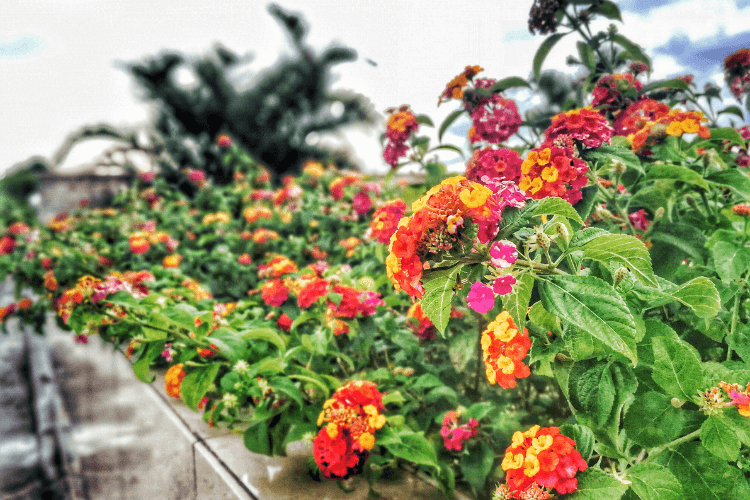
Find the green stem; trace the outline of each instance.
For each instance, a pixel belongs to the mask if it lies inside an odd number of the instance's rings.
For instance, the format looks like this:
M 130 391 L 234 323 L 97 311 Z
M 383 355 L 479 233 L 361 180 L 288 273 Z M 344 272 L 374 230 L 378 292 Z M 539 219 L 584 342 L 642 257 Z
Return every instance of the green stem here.
M 734 335 L 739 314 L 739 308 L 740 298 L 744 291 L 745 290 L 739 289 L 735 296 L 731 321 L 729 334 L 729 338 L 732 339 Z M 732 348 L 728 344 L 727 351 L 727 356 L 726 360 L 731 361 L 732 356 L 733 352 Z
M 542 271 L 547 274 L 565 275 L 567 274 L 553 267 L 548 264 L 544 264 L 532 261 L 528 259 L 518 259 L 515 264 L 528 267 L 528 268 L 540 271 Z
M 656 457 L 668 449 L 675 447 L 685 442 L 691 441 L 696 438 L 700 435 L 700 429 L 698 429 L 687 435 L 680 438 L 674 440 L 662 446 L 656 448 L 649 453 L 648 457 L 644 459 L 641 463 L 647 463 L 652 459 Z

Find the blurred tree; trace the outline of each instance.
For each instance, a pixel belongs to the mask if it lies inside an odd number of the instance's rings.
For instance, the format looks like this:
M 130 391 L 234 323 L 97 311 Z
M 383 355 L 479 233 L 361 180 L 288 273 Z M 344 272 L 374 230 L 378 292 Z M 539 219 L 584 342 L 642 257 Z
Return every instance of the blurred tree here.
M 239 90 L 230 75 L 247 57 L 242 57 L 218 45 L 211 55 L 193 61 L 175 52 L 167 52 L 141 62 L 127 65 L 127 69 L 145 91 L 145 98 L 158 104 L 158 114 L 154 126 L 164 140 L 164 147 L 173 161 L 160 163 L 166 179 L 186 188 L 184 176 L 179 170 L 185 167 L 200 168 L 218 184 L 230 183 L 234 173 L 220 161 L 220 149 L 214 144 L 218 134 L 225 133 L 273 172 L 276 179 L 296 171 L 305 159 L 328 159 L 332 153 L 313 145 L 314 141 L 306 141 L 309 133 L 331 131 L 350 123 L 374 123 L 375 116 L 368 103 L 360 94 L 330 91 L 330 69 L 336 64 L 356 60 L 356 51 L 345 47 L 331 46 L 318 55 L 304 42 L 308 28 L 300 16 L 287 12 L 273 4 L 268 9 L 287 31 L 295 54 L 294 58 L 282 62 L 258 77 L 250 88 Z M 196 80 L 192 85 L 180 84 L 176 76 L 177 70 L 190 69 Z M 342 166 L 354 167 L 341 158 Z

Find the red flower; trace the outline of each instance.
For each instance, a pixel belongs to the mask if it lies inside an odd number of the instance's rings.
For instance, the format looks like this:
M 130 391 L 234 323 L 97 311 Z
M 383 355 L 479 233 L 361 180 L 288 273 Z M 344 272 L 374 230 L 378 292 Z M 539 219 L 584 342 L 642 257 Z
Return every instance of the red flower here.
M 491 179 L 499 179 L 517 182 L 521 176 L 521 167 L 523 160 L 516 151 L 508 149 L 494 149 L 490 147 L 486 147 L 475 150 L 471 158 L 467 163 L 465 177 L 476 182 L 483 183 L 482 178 L 486 176 Z
M 287 332 L 289 332 L 293 323 L 293 321 L 289 316 L 284 313 L 283 312 L 279 318 L 278 318 L 277 322 L 277 326 L 281 329 Z
M 387 202 L 376 209 L 370 227 L 372 237 L 384 244 L 388 244 L 393 234 L 397 229 L 399 220 L 403 217 L 407 207 L 405 202 L 400 199 Z
M 386 135 L 388 142 L 384 150 L 383 155 L 384 160 L 393 168 L 397 166 L 399 158 L 405 156 L 408 149 L 406 142 L 417 130 L 419 126 L 416 117 L 411 111 L 408 106 L 402 106 L 399 108 L 386 110 L 390 115 L 387 122 Z
M 266 282 L 260 287 L 261 291 L 261 296 L 266 305 L 274 307 L 280 306 L 285 302 L 288 297 L 289 292 L 289 288 L 284 284 L 283 280 L 277 278 Z
M 581 108 L 557 114 L 552 117 L 552 123 L 545 133 L 547 142 L 552 142 L 558 137 L 562 135 L 568 136 L 581 142 L 586 148 L 594 148 L 604 144 L 609 144 L 613 130 L 603 115 L 599 113 L 586 108 Z
M 6 235 L 0 238 L 0 255 L 4 255 L 12 253 L 14 249 L 16 244 L 15 240 L 12 236 Z
M 300 308 L 307 309 L 316 301 L 321 297 L 327 295 L 329 282 L 325 279 L 315 278 L 305 283 L 298 295 L 298 304 Z

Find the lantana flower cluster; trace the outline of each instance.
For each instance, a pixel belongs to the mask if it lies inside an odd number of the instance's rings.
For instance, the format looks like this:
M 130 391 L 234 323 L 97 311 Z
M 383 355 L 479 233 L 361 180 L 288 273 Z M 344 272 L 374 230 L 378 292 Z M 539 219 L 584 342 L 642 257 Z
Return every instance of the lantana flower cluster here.
M 451 99 L 463 99 L 464 95 L 463 89 L 467 86 L 470 80 L 480 72 L 484 70 L 480 66 L 477 65 L 473 66 L 467 66 L 463 72 L 455 76 L 446 86 L 438 101 L 438 105 Z
M 617 114 L 613 122 L 616 135 L 628 137 L 627 136 L 634 133 L 643 128 L 650 122 L 656 121 L 660 117 L 665 115 L 671 110 L 667 105 L 653 99 L 645 98 L 631 104 Z
M 542 487 L 555 490 L 558 494 L 567 494 L 576 491 L 578 486 L 576 476 L 577 472 L 586 470 L 588 466 L 578 451 L 574 449 L 577 442 L 561 434 L 558 427 L 542 427 L 535 425 L 525 432 L 518 431 L 513 434 L 511 444 L 506 450 L 501 466 L 506 472 L 506 482 L 510 497 L 520 499 L 525 498 L 524 492 L 529 488 L 537 488 Z
M 730 384 L 722 381 L 718 385 L 730 396 L 732 402 L 729 404 L 737 406 L 739 414 L 745 417 L 750 417 L 750 382 L 744 388 L 738 384 Z
M 546 142 L 552 143 L 556 139 L 561 136 L 566 136 L 581 142 L 586 148 L 596 148 L 603 144 L 609 144 L 613 130 L 604 116 L 600 113 L 593 111 L 589 108 L 581 108 L 560 113 L 552 117 L 552 124 L 546 129 Z
M 316 463 L 325 477 L 336 479 L 346 479 L 361 472 L 370 450 L 375 446 L 374 432 L 385 425 L 385 416 L 380 413 L 384 408 L 381 394 L 373 382 L 359 380 L 351 382 L 337 390 L 332 397 L 325 402 L 318 418 L 318 426 L 326 424 L 319 432 L 313 441 L 313 454 Z
M 406 141 L 417 131 L 419 124 L 415 116 L 408 106 L 402 106 L 396 110 L 392 108 L 387 111 L 390 115 L 387 121 L 386 138 L 388 142 L 385 147 L 383 153 L 383 157 L 386 163 L 392 168 L 396 168 L 398 164 L 398 160 L 406 155 L 408 148 Z
M 598 108 L 608 111 L 615 111 L 626 107 L 637 99 L 637 93 L 643 88 L 643 84 L 631 74 L 611 74 L 603 76 L 598 80 L 592 93 L 594 98 L 591 107 Z
M 628 136 L 631 145 L 632 151 L 636 153 L 641 152 L 650 146 L 667 136 L 674 136 L 679 137 L 686 133 L 697 133 L 701 138 L 706 139 L 710 138 L 710 130 L 705 126 L 701 124 L 708 120 L 701 111 L 681 111 L 677 109 L 672 109 L 667 112 L 662 114 L 658 112 L 655 120 L 649 121 L 638 131 Z
M 405 202 L 401 199 L 396 199 L 383 204 L 375 210 L 370 226 L 370 236 L 383 244 L 389 244 L 391 237 L 398 227 L 398 223 L 405 214 L 407 207 Z
M 473 418 L 469 418 L 468 422 L 459 425 L 459 414 L 455 411 L 448 411 L 442 422 L 440 433 L 444 440 L 444 445 L 448 450 L 460 452 L 462 450 L 464 442 L 477 435 L 477 428 L 479 424 L 477 420 Z
M 725 80 L 733 95 L 740 101 L 742 95 L 750 90 L 750 48 L 743 48 L 731 54 L 725 58 L 723 65 Z
M 480 282 L 475 282 L 472 286 L 467 298 L 469 307 L 480 313 L 486 313 L 494 307 L 495 301 L 495 295 L 505 295 L 512 292 L 512 287 L 517 281 L 510 271 L 513 264 L 518 259 L 518 252 L 515 244 L 507 240 L 503 240 L 492 243 L 489 250 L 490 256 L 490 262 L 494 268 L 496 276 L 491 287 Z
M 423 269 L 433 255 L 456 248 L 472 247 L 475 242 L 464 237 L 470 224 L 476 226 L 479 243 L 488 243 L 496 235 L 504 201 L 489 188 L 460 176 L 456 176 L 444 180 L 438 185 L 432 188 L 412 205 L 413 215 L 402 219 L 397 230 L 392 236 L 386 261 L 387 273 L 398 290 L 402 289 L 414 297 L 421 298 L 424 293 L 421 281 Z
M 581 188 L 585 186 L 588 181 L 586 174 L 589 169 L 585 161 L 575 156 L 573 151 L 566 147 L 558 147 L 549 143 L 544 143 L 541 147 L 531 150 L 521 167 L 522 177 L 518 187 L 534 200 L 552 196 L 561 198 L 572 204 L 577 203 L 582 197 Z
M 502 311 L 487 327 L 481 335 L 481 345 L 486 375 L 490 384 L 497 384 L 507 389 L 516 387 L 516 379 L 525 378 L 531 374 L 529 368 L 523 361 L 532 345 L 526 327 L 521 333 L 507 311 Z

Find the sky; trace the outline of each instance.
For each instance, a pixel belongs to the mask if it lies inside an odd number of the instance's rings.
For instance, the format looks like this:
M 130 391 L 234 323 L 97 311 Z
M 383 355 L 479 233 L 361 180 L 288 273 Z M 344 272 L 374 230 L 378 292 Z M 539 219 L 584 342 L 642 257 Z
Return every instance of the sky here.
M 205 55 L 216 41 L 240 54 L 253 54 L 246 70 L 256 74 L 291 53 L 283 30 L 267 12 L 267 2 L 259 0 L 2 0 L 0 14 L 0 172 L 35 155 L 50 158 L 68 134 L 86 125 L 106 123 L 130 129 L 145 125 L 154 111 L 139 96 L 136 86 L 121 64 L 139 61 L 168 49 L 195 56 Z M 482 65 L 485 77 L 530 76 L 532 56 L 544 37 L 531 35 L 526 27 L 532 0 L 476 0 L 462 7 L 453 0 L 278 0 L 280 7 L 303 15 L 309 26 L 308 44 L 320 50 L 335 42 L 358 51 L 359 60 L 335 67 L 333 88 L 351 89 L 368 97 L 377 111 L 408 103 L 416 113 L 429 115 L 436 124 L 457 107 L 451 102 L 437 108 L 437 98 L 447 82 L 467 65 Z M 700 86 L 709 81 L 722 85 L 721 62 L 728 53 L 750 45 L 750 0 L 616 0 L 622 11 L 624 23 L 615 22 L 620 32 L 642 45 L 654 63 L 653 79 L 692 73 Z M 351 129 L 344 134 L 362 164 L 368 171 L 384 171 L 377 131 Z M 94 162 L 106 143 L 93 141 L 74 149 L 62 167 L 66 171 Z M 544 68 L 571 72 L 564 62 L 567 55 L 575 53 L 575 36 L 565 37 L 549 54 Z M 454 135 L 447 140 L 460 145 L 465 139 Z M 459 133 L 464 129 L 458 124 L 452 131 Z

